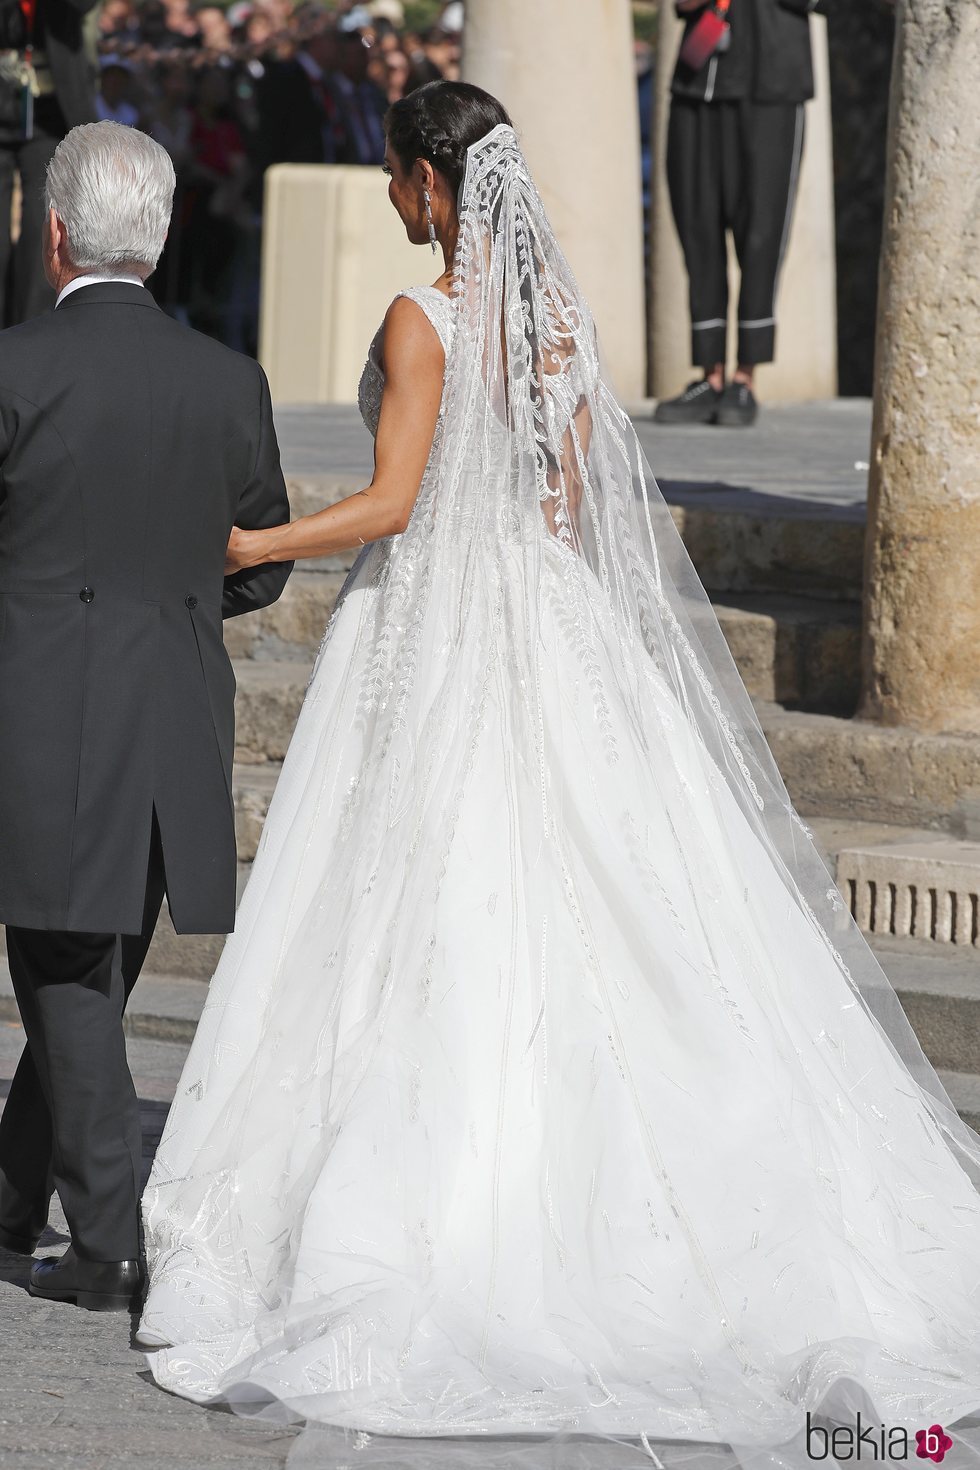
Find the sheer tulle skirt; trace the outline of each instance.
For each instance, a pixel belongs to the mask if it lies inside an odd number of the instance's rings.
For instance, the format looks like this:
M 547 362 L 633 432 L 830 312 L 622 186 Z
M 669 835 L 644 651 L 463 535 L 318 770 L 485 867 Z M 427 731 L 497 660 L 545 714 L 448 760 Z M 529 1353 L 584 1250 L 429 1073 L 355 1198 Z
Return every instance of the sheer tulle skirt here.
M 482 607 L 434 589 L 407 714 L 380 754 L 372 744 L 378 702 L 369 661 L 391 613 L 377 584 L 387 549 L 369 548 L 355 567 L 316 666 L 232 937 L 220 961 L 144 1199 L 152 1282 L 142 1321 L 157 1382 L 194 1400 L 308 1418 L 318 1464 L 347 1463 L 344 1430 L 360 1431 L 357 1465 L 618 1466 L 626 1446 L 595 1448 L 595 1436 L 635 1438 L 640 1460 L 669 1440 L 685 1466 L 733 1463 L 698 1441 L 739 1446 L 742 1465 L 807 1464 L 800 1439 L 807 1414 L 864 1405 L 864 1417 L 914 1430 L 980 1410 L 980 1199 L 908 1073 L 759 842 L 665 679 L 619 636 L 584 562 L 544 536 L 536 605 L 529 610 L 522 552 L 501 547 Z M 458 736 L 435 760 L 423 732 L 435 720 Z M 478 1436 L 581 1435 L 523 1449 Z M 533 633 L 531 658 L 515 662 L 512 650 Z

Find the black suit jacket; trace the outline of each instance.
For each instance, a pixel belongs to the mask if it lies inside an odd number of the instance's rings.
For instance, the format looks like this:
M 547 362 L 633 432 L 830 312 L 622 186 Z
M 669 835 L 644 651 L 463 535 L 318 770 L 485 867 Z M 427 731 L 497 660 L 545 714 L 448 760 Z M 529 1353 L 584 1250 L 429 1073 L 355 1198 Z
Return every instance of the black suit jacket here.
M 177 932 L 229 932 L 235 923 L 236 853 L 232 791 L 235 677 L 222 638 L 222 619 L 275 601 L 293 566 L 283 562 L 224 578 L 224 555 L 230 528 L 280 524 L 290 519 L 266 376 L 257 363 L 171 320 L 142 286 L 115 282 L 78 287 L 57 309 L 0 334 L 0 922 L 32 928 L 139 933 L 154 804 L 160 824 L 171 913 Z
M 95 101 L 96 79 L 94 61 L 86 52 L 83 33 L 83 17 L 94 8 L 98 0 L 40 0 L 45 6 L 45 45 L 57 96 L 68 129 L 80 124 L 97 120 Z
M 297 61 L 267 60 L 265 70 L 256 87 L 256 98 L 260 123 L 258 131 L 257 160 L 261 171 L 277 163 L 320 163 L 334 161 L 327 153 L 324 134 L 329 122 L 323 107 L 315 95 L 310 79 Z
M 814 81 L 808 17 L 810 11 L 826 14 L 826 0 L 738 0 L 731 0 L 730 19 L 731 33 L 729 50 L 718 53 L 696 72 L 685 66 L 678 56 L 671 84 L 672 94 L 697 100 L 732 100 L 746 97 L 760 103 L 800 103 L 814 97 Z M 703 11 L 685 13 L 685 37 L 696 24 Z

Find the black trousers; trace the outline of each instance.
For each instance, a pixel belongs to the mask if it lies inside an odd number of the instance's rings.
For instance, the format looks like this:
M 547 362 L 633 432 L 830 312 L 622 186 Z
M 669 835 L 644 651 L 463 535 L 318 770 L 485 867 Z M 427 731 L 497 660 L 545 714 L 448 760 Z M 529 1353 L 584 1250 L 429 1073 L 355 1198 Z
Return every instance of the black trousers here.
M 676 97 L 671 100 L 667 142 L 667 177 L 672 208 L 685 259 L 689 281 L 693 364 L 706 369 L 727 361 L 728 270 L 727 263 L 727 230 L 732 232 L 741 275 L 738 308 L 738 362 L 748 366 L 774 359 L 776 294 L 796 196 L 804 136 L 804 103 L 759 103 L 746 99 L 707 102 Z
M 159 830 L 154 811 L 142 933 L 138 936 L 6 928 L 9 968 L 27 1038 L 0 1121 L 0 1224 L 12 1234 L 33 1242 L 47 1223 L 52 1188 L 57 1188 L 78 1255 L 97 1262 L 135 1259 L 141 1254 L 139 1209 L 142 1142 L 138 1099 L 127 1061 L 122 1019 L 125 1006 L 145 959 L 164 897 L 165 879 Z
M 55 97 L 49 94 L 36 100 L 34 136 L 26 141 L 18 140 L 10 130 L 0 130 L 0 328 L 18 324 L 54 306 L 56 295 L 44 276 L 41 251 L 41 231 L 46 212 L 44 196 L 45 177 L 48 164 L 66 128 L 64 116 Z M 21 182 L 22 210 L 20 236 L 15 246 L 12 242 L 11 233 L 14 178 L 19 173 Z

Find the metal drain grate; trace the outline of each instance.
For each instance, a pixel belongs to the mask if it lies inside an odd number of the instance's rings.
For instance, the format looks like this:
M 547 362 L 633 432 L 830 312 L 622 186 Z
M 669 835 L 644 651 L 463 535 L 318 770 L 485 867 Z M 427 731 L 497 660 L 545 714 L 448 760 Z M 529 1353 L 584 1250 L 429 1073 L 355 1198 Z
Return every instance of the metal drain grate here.
M 980 845 L 938 840 L 926 843 L 849 849 L 837 854 L 836 881 L 859 927 L 866 933 L 894 935 L 980 948 Z

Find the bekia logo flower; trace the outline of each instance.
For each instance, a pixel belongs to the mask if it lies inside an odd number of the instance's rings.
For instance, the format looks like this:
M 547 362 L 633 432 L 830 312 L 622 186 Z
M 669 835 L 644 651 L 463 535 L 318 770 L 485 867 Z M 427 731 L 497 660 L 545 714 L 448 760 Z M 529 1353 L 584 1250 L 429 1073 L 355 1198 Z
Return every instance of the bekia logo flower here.
M 927 1429 L 916 1431 L 915 1437 L 917 1445 L 916 1454 L 918 1458 L 928 1458 L 937 1463 L 942 1461 L 946 1452 L 952 1448 L 952 1440 L 938 1423 Z

